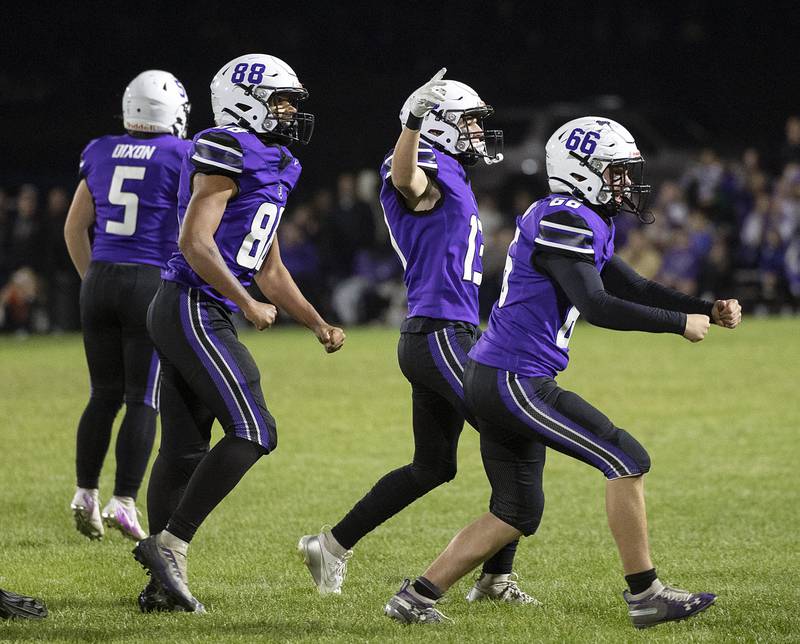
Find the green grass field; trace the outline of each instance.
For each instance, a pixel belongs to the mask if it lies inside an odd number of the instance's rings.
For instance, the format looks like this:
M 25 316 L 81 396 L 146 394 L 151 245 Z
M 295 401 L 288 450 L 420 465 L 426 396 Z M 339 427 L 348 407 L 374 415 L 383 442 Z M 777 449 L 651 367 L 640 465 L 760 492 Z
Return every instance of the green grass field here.
M 654 464 L 648 479 L 648 503 L 654 556 L 662 578 L 679 587 L 719 593 L 718 604 L 696 619 L 639 632 L 631 628 L 620 595 L 624 585 L 604 514 L 602 475 L 551 451 L 545 473 L 546 509 L 539 533 L 521 543 L 516 565 L 523 586 L 545 604 L 540 608 L 466 604 L 463 597 L 472 580 L 467 577 L 450 592 L 442 609 L 456 624 L 437 628 L 402 627 L 382 616 L 382 605 L 406 576 L 418 575 L 461 526 L 485 510 L 489 491 L 479 460 L 476 433 L 466 428 L 461 443 L 459 476 L 381 527 L 357 545 L 342 597 L 319 597 L 294 549 L 299 536 L 336 521 L 385 471 L 408 462 L 411 452 L 409 388 L 395 364 L 396 331 L 375 329 L 352 330 L 343 352 L 327 357 L 311 335 L 291 328 L 243 335 L 261 368 L 267 401 L 279 424 L 279 450 L 259 463 L 201 528 L 189 552 L 193 592 L 209 607 L 208 615 L 140 615 L 134 600 L 147 578 L 129 554 L 132 544 L 114 533 L 103 542 L 89 542 L 75 531 L 68 507 L 74 484 L 74 432 L 89 389 L 79 336 L 0 340 L 0 436 L 0 587 L 43 597 L 51 616 L 40 623 L 0 622 L 0 640 L 217 642 L 288 641 L 629 642 L 642 641 L 703 642 L 800 641 L 800 437 L 800 319 L 748 320 L 734 333 L 714 327 L 706 341 L 694 346 L 675 336 L 612 333 L 581 324 L 572 343 L 573 364 L 559 382 L 597 405 L 647 446 Z M 110 495 L 114 466 L 112 448 L 102 478 L 102 501 Z

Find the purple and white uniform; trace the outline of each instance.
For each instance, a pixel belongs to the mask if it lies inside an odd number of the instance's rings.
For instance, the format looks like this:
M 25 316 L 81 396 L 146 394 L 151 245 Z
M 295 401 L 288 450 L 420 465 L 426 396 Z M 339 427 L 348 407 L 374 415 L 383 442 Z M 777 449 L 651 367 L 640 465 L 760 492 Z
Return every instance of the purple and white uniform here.
M 277 443 L 276 423 L 267 408 L 261 388 L 258 367 L 247 349 L 238 339 L 230 315 L 237 307 L 202 279 L 193 269 L 180 251 L 175 251 L 162 272 L 163 283 L 151 306 L 148 327 L 164 363 L 165 390 L 162 414 L 162 431 L 167 441 L 185 443 L 187 419 L 183 410 L 196 407 L 208 410 L 209 414 L 196 416 L 188 434 L 200 437 L 207 446 L 213 419 L 217 419 L 226 432 L 260 445 L 266 451 L 272 451 Z M 241 284 L 247 287 L 265 260 L 273 242 L 288 196 L 300 174 L 300 164 L 284 146 L 264 142 L 253 133 L 238 127 L 226 126 L 208 129 L 195 136 L 191 152 L 184 160 L 181 172 L 178 215 L 182 223 L 190 200 L 192 180 L 196 173 L 227 176 L 237 184 L 238 192 L 227 203 L 214 238 L 226 266 Z
M 105 262 L 146 264 L 161 267 L 176 249 L 178 226 L 176 202 L 181 161 L 191 147 L 191 143 L 168 134 L 149 137 L 139 137 L 125 134 L 104 136 L 90 142 L 81 154 L 80 173 L 85 180 L 94 200 L 96 216 L 92 249 L 92 260 Z
M 614 223 L 606 221 L 588 206 L 565 195 L 553 194 L 536 202 L 518 219 L 515 237 L 509 248 L 500 296 L 491 313 L 488 328 L 470 353 L 470 357 L 477 362 L 528 377 L 553 377 L 567 367 L 569 342 L 579 313 L 551 277 L 538 271 L 531 261 L 536 250 L 558 252 L 591 260 L 599 273 L 614 254 Z
M 453 157 L 421 142 L 418 154 L 418 166 L 435 179 L 443 196 L 431 211 L 425 212 L 410 212 L 390 180 L 393 151 L 384 159 L 380 172 L 383 180 L 380 199 L 392 244 L 404 268 L 404 279 L 408 294 L 408 318 L 424 317 L 479 324 L 478 291 L 482 277 L 483 238 L 477 203 L 464 167 Z
M 238 127 L 225 126 L 208 129 L 195 136 L 191 154 L 186 156 L 182 165 L 178 201 L 178 217 L 182 225 L 191 196 L 191 180 L 196 172 L 226 175 L 237 183 L 239 191 L 228 203 L 214 238 L 227 267 L 243 286 L 247 287 L 263 263 L 273 242 L 289 194 L 298 180 L 301 170 L 300 162 L 291 155 L 286 147 L 275 144 L 265 144 L 253 133 Z M 231 311 L 237 310 L 236 305 L 207 284 L 191 267 L 180 251 L 176 250 L 161 273 L 164 279 L 197 289 L 207 296 L 222 303 Z

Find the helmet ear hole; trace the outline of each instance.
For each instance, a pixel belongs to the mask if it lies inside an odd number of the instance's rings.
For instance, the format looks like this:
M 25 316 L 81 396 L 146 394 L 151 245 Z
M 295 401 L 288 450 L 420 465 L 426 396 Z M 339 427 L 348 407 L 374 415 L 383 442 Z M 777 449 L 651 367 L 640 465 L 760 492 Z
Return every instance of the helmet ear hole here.
M 573 172 L 569 175 L 577 181 L 580 182 L 586 181 L 587 178 L 584 176 Z
M 249 111 L 253 108 L 251 106 L 243 103 L 235 103 L 236 106 L 240 111 L 245 112 Z

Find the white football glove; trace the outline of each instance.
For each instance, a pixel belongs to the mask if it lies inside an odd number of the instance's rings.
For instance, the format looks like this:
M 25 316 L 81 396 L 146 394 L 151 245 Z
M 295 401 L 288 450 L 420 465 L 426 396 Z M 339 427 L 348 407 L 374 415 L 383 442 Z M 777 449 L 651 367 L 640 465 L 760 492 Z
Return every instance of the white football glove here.
M 418 118 L 423 118 L 438 104 L 444 101 L 446 92 L 445 86 L 445 82 L 442 80 L 446 72 L 446 68 L 441 68 L 429 81 L 414 92 L 411 100 L 410 111 L 412 115 Z

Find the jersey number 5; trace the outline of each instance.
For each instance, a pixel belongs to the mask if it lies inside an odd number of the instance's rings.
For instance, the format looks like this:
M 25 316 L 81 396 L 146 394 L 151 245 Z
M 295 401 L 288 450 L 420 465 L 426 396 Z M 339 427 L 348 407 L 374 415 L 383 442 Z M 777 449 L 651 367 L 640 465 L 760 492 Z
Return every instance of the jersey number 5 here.
M 135 193 L 122 191 L 124 180 L 141 180 L 145 177 L 146 167 L 136 166 L 116 166 L 113 175 L 108 196 L 109 203 L 120 206 L 124 206 L 124 216 L 122 221 L 106 221 L 106 233 L 124 236 L 130 236 L 135 233 L 138 214 L 139 197 Z

